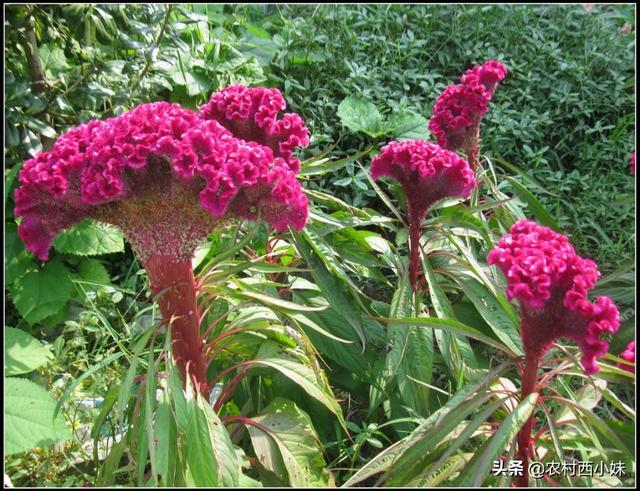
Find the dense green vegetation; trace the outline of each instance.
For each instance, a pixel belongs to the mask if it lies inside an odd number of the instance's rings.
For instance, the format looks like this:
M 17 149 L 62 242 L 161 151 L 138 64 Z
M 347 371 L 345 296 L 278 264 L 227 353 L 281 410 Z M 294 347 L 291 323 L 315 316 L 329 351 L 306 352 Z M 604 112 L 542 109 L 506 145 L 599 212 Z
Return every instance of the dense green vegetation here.
M 508 485 L 489 474 L 493 459 L 508 453 L 514 434 L 533 410 L 539 422 L 541 460 L 623 461 L 628 474 L 617 478 L 554 478 L 559 484 L 572 486 L 631 485 L 635 479 L 635 377 L 617 368 L 618 355 L 635 336 L 635 184 L 628 158 L 635 149 L 635 6 L 595 6 L 590 12 L 580 5 L 77 5 L 6 6 L 5 27 L 5 358 L 5 404 L 15 425 L 29 397 L 57 419 L 35 436 L 11 434 L 4 471 L 16 485 L 344 485 Z M 232 84 L 276 87 L 309 127 L 312 144 L 300 154 L 303 164 L 300 177 L 311 204 L 310 222 L 302 232 L 274 234 L 264 225 L 242 224 L 213 232 L 194 260 L 196 274 L 208 278 L 206 326 L 215 323 L 210 339 L 233 334 L 220 348 L 210 368 L 212 378 L 243 363 L 248 367 L 213 413 L 200 399 L 181 396 L 178 375 L 163 358 L 168 345 L 153 327 L 160 320 L 143 268 L 118 230 L 88 221 L 57 237 L 49 262 L 43 264 L 26 252 L 17 232 L 13 196 L 22 162 L 51 146 L 56 137 L 80 123 L 118 115 L 143 102 L 168 100 L 196 110 L 212 93 Z M 569 342 L 554 349 L 545 368 L 550 377 L 544 410 L 518 398 L 518 309 L 506 300 L 503 277 L 486 264 L 486 254 L 516 219 L 529 217 L 568 235 L 580 255 L 594 259 L 604 275 L 593 294 L 609 295 L 619 307 L 623 321 L 598 376 L 586 378 L 574 361 L 580 352 Z M 406 279 L 407 233 L 402 192 L 393 181 L 371 181 L 368 167 L 381 146 L 395 138 L 430 138 L 426 125 L 439 93 L 469 68 L 488 59 L 499 59 L 510 69 L 482 122 L 482 187 L 468 202 L 444 201 L 425 221 L 424 288 L 414 296 Z M 381 122 L 375 132 L 355 115 L 355 99 Z M 261 439 L 256 424 L 277 427 L 270 444 Z M 215 452 L 214 467 L 198 471 L 192 466 Z M 390 122 L 410 121 L 402 132 Z M 473 457 L 480 446 L 491 459 Z M 123 444 L 107 438 L 124 433 Z M 215 381 L 230 385 L 230 375 Z M 211 430 L 221 420 L 225 430 Z M 109 449 L 97 445 L 105 437 Z

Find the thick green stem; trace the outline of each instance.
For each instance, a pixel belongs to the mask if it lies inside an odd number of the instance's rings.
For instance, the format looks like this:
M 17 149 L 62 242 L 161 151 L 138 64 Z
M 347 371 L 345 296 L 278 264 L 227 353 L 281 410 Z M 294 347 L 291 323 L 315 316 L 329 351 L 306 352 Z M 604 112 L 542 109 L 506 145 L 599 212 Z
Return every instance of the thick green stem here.
M 207 399 L 210 391 L 206 376 L 206 357 L 203 340 L 200 331 L 200 327 L 196 296 L 196 287 L 190 260 L 177 260 L 169 256 L 161 255 L 153 255 L 143 264 L 149 276 L 152 291 L 158 295 L 158 302 L 164 322 L 171 327 L 173 353 L 175 361 L 185 383 L 188 376 L 195 386 Z
M 517 478 L 516 485 L 519 487 L 529 487 L 529 474 L 528 470 L 531 441 L 531 436 L 534 420 L 534 415 L 532 414 L 520 430 L 517 436 L 518 448 L 517 455 L 517 459 L 523 462 L 523 474 Z M 539 356 L 527 356 L 525 360 L 525 365 L 522 376 L 521 399 L 522 400 L 535 391 L 536 387 L 538 366 L 539 366 Z

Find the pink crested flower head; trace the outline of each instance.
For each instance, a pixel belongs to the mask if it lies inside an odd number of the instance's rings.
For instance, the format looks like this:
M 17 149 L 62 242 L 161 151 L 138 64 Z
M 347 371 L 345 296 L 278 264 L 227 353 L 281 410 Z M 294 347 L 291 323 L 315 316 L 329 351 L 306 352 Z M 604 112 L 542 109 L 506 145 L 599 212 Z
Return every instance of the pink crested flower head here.
M 631 364 L 619 363 L 618 367 L 629 372 L 634 373 L 635 367 L 629 364 L 635 365 L 635 341 L 631 341 L 626 348 L 620 355 L 621 358 L 630 363 Z
M 637 153 L 635 151 L 631 154 L 630 159 L 630 166 L 632 175 L 634 175 L 635 177 L 636 171 L 636 157 L 635 153 Z
M 263 220 L 282 230 L 289 225 L 299 230 L 305 225 L 308 212 L 307 199 L 290 165 L 284 157 L 276 156 L 270 147 L 257 142 L 240 138 L 214 120 L 207 120 L 197 113 L 164 101 L 140 105 L 119 116 L 102 121 L 91 121 L 75 128 L 59 137 L 50 151 L 43 152 L 25 163 L 18 178 L 22 185 L 15 192 L 15 215 L 23 218 L 18 232 L 30 252 L 45 261 L 53 239 L 58 232 L 89 217 L 119 226 L 144 262 L 152 253 L 184 259 L 190 258 L 196 246 L 214 228 L 233 219 Z
M 464 150 L 472 166 L 476 165 L 479 149 L 480 127 L 481 120 L 488 109 L 488 104 L 496 90 L 497 84 L 506 77 L 507 69 L 503 64 L 495 60 L 490 60 L 469 70 L 461 78 L 461 84 L 447 86 L 437 100 L 429 124 L 429 129 L 442 147 L 451 150 Z
M 501 82 L 507 76 L 507 68 L 500 62 L 496 60 L 488 60 L 483 65 L 474 67 L 466 72 L 461 78 L 461 83 L 467 86 L 483 86 L 489 95 L 489 100 L 493 95 L 499 82 Z
M 383 147 L 380 153 L 372 160 L 371 175 L 374 179 L 384 176 L 388 176 L 400 182 L 406 194 L 411 214 L 419 216 L 420 220 L 425 216 L 428 209 L 438 200 L 448 197 L 468 197 L 472 188 L 476 185 L 474 174 L 466 161 L 455 153 L 444 149 L 435 144 L 425 141 L 405 140 L 407 141 L 393 141 Z
M 596 373 L 599 369 L 596 360 L 596 356 L 603 356 L 608 350 L 608 342 L 601 336 L 615 333 L 621 324 L 618 310 L 609 297 L 599 296 L 594 304 L 587 297 L 589 292 L 595 285 L 600 274 L 596 265 L 593 261 L 579 257 L 566 236 L 528 220 L 520 220 L 513 225 L 509 234 L 501 239 L 488 256 L 488 263 L 497 265 L 507 279 L 507 295 L 509 299 L 517 298 L 521 306 L 523 343 L 527 353 L 537 357 L 543 355 L 555 339 L 562 337 L 574 341 L 583 351 L 582 363 L 586 373 Z
M 200 107 L 200 113 L 204 119 L 216 121 L 229 130 L 235 135 L 246 140 L 254 141 L 271 148 L 275 156 L 283 159 L 295 173 L 299 170 L 300 164 L 299 160 L 293 157 L 293 151 L 299 147 L 307 147 L 309 143 L 309 133 L 301 117 L 294 113 L 286 113 L 278 120 L 278 115 L 286 108 L 286 104 L 279 90 L 272 88 L 253 88 L 240 85 L 233 85 L 213 94 L 208 103 Z
M 466 147 L 471 142 L 477 140 L 479 126 L 482 116 L 488 111 L 488 102 L 486 90 L 481 86 L 449 85 L 439 97 L 433 109 L 433 114 L 429 122 L 429 129 L 436 138 L 439 145 L 448 150 L 455 150 Z

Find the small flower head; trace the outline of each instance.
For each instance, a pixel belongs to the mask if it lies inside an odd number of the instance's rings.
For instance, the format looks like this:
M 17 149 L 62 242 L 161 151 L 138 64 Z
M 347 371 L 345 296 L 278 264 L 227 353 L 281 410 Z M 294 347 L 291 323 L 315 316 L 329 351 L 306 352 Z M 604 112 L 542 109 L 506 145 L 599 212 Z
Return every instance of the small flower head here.
M 88 217 L 111 223 L 121 228 L 143 261 L 152 253 L 188 259 L 198 243 L 216 226 L 233 219 L 263 220 L 282 230 L 290 225 L 299 230 L 306 224 L 308 203 L 291 166 L 284 157 L 276 156 L 271 148 L 257 142 L 239 138 L 216 121 L 204 119 L 198 113 L 164 102 L 140 105 L 127 113 L 102 121 L 93 121 L 75 128 L 58 138 L 52 149 L 26 162 L 19 176 L 22 185 L 15 193 L 15 215 L 24 217 L 18 231 L 28 250 L 41 259 L 46 261 L 51 243 L 58 232 Z
M 506 77 L 507 69 L 503 64 L 495 60 L 490 60 L 469 70 L 461 78 L 461 85 L 449 85 L 439 97 L 433 109 L 433 113 L 429 123 L 429 129 L 442 147 L 451 150 L 464 150 L 473 166 L 477 158 L 479 143 L 479 131 L 481 119 L 488 109 L 488 104 L 496 90 L 497 84 Z
M 380 154 L 372 160 L 371 175 L 374 179 L 384 176 L 393 178 L 400 182 L 405 192 L 412 211 L 423 218 L 430 206 L 438 200 L 448 197 L 468 197 L 471 190 L 476 184 L 473 172 L 466 161 L 456 154 L 427 141 L 393 141 L 382 148 Z
M 635 365 L 635 341 L 631 341 L 627 346 L 625 350 L 620 354 L 620 357 L 630 363 Z M 619 362 L 618 367 L 629 372 L 634 373 L 634 366 L 628 364 L 620 363 Z
M 496 90 L 498 83 L 502 81 L 506 77 L 507 71 L 506 67 L 498 61 L 494 60 L 489 60 L 482 65 L 474 67 L 466 72 L 461 78 L 461 83 L 468 86 L 483 86 L 489 95 L 488 99 L 490 100 Z
M 631 172 L 635 177 L 636 171 L 636 159 L 635 150 L 631 155 L 629 160 L 630 164 Z
M 449 150 L 456 150 L 464 147 L 472 140 L 477 139 L 477 131 L 481 118 L 488 111 L 487 92 L 482 86 L 450 85 L 442 93 L 434 106 L 433 114 L 429 122 L 429 128 L 431 132 L 437 139 L 439 145 Z
M 583 351 L 582 363 L 587 373 L 596 373 L 599 368 L 595 360 L 596 356 L 603 356 L 608 351 L 608 342 L 601 337 L 616 332 L 620 324 L 618 309 L 608 297 L 599 296 L 594 304 L 587 299 L 588 291 L 594 287 L 600 274 L 594 261 L 579 257 L 566 236 L 527 220 L 519 220 L 511 229 L 509 234 L 501 239 L 488 256 L 488 262 L 499 267 L 507 279 L 507 295 L 509 299 L 517 298 L 520 302 L 522 314 L 522 337 L 526 351 L 537 356 L 542 356 L 556 338 L 565 337 L 577 343 Z

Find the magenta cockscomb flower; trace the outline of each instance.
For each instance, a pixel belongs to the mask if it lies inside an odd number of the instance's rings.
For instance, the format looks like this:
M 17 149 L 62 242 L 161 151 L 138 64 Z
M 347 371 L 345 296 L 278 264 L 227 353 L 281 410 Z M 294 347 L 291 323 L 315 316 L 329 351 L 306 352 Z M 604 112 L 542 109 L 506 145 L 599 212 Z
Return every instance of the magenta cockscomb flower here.
M 225 127 L 206 111 L 200 114 L 166 102 L 142 104 L 121 116 L 80 125 L 58 138 L 52 149 L 26 162 L 19 176 L 22 186 L 15 191 L 15 215 L 22 218 L 18 231 L 28 250 L 44 262 L 56 233 L 89 217 L 118 226 L 123 231 L 148 273 L 152 290 L 163 293 L 159 301 L 164 320 L 172 323 L 174 355 L 183 375 L 189 373 L 204 393 L 208 393 L 196 302 L 196 288 L 191 267 L 191 257 L 197 245 L 214 229 L 236 220 L 260 220 L 271 224 L 278 230 L 304 228 L 308 213 L 308 201 L 295 175 L 297 167 L 292 153 L 296 146 L 308 144 L 308 133 L 298 115 L 287 115 L 281 120 L 275 119 L 282 99 L 277 89 L 268 89 L 269 96 L 253 100 L 250 113 L 267 129 L 267 138 L 249 124 Z M 245 103 L 242 89 L 236 86 L 233 91 L 221 91 L 226 97 L 215 107 L 226 114 L 232 114 Z
M 635 150 L 631 155 L 629 160 L 630 162 L 631 173 L 635 176 L 636 172 L 636 159 Z
M 412 288 L 416 289 L 419 259 L 419 243 L 421 224 L 430 208 L 436 201 L 448 197 L 460 197 L 467 198 L 476 183 L 473 172 L 466 161 L 453 152 L 444 149 L 428 141 L 393 141 L 382 148 L 380 154 L 372 159 L 371 176 L 375 179 L 384 176 L 392 177 L 401 183 L 407 198 L 410 233 L 410 277 Z
M 489 60 L 482 65 L 474 67 L 466 72 L 461 78 L 461 83 L 469 87 L 480 86 L 484 87 L 489 95 L 488 99 L 490 100 L 493 96 L 497 87 L 498 83 L 505 79 L 507 72 L 506 67 L 498 61 L 494 60 Z
M 635 341 L 631 341 L 626 348 L 620 355 L 621 358 L 629 363 L 619 363 L 618 367 L 631 373 L 635 373 Z
M 503 64 L 495 60 L 490 60 L 469 70 L 461 78 L 461 84 L 447 86 L 434 105 L 432 117 L 429 122 L 429 129 L 442 147 L 452 151 L 463 149 L 472 167 L 476 166 L 479 150 L 479 132 L 481 119 L 488 110 L 488 104 L 496 90 L 497 84 L 506 77 L 507 69 Z
M 521 334 L 524 347 L 528 357 L 539 359 L 545 354 L 554 340 L 564 337 L 573 341 L 583 350 L 582 364 L 586 373 L 591 374 L 599 370 L 595 358 L 608 352 L 608 342 L 601 336 L 613 334 L 619 328 L 620 319 L 618 310 L 609 297 L 599 296 L 594 303 L 587 299 L 589 290 L 594 287 L 600 274 L 596 265 L 593 261 L 579 257 L 566 236 L 527 220 L 520 220 L 488 255 L 488 263 L 497 265 L 507 278 L 507 296 L 511 299 L 516 298 L 520 301 L 521 313 Z
M 557 338 L 566 338 L 575 342 L 582 350 L 582 364 L 586 373 L 591 374 L 600 370 L 595 357 L 604 355 L 608 350 L 608 341 L 602 337 L 618 331 L 620 320 L 618 309 L 608 297 L 599 296 L 594 303 L 587 299 L 589 290 L 594 287 L 600 274 L 594 262 L 578 256 L 566 236 L 528 220 L 520 220 L 513 225 L 509 234 L 501 239 L 488 256 L 488 263 L 497 265 L 507 279 L 507 296 L 511 299 L 516 298 L 520 301 L 521 321 L 521 336 L 525 353 L 525 364 L 522 374 L 521 399 L 535 392 L 539 362 Z M 532 415 L 517 434 L 518 448 L 517 458 L 523 462 L 525 471 L 518 479 L 518 486 L 528 487 L 528 460 L 530 456 L 531 436 L 533 421 Z

